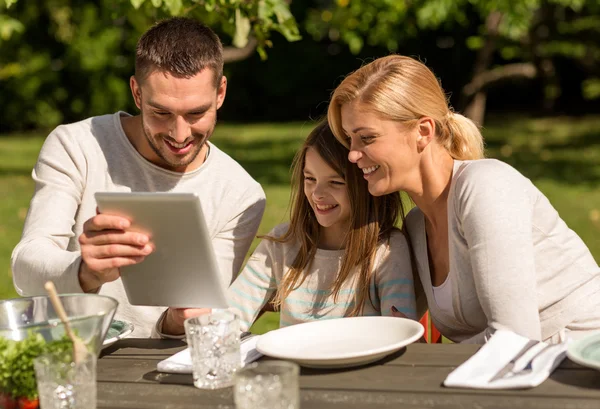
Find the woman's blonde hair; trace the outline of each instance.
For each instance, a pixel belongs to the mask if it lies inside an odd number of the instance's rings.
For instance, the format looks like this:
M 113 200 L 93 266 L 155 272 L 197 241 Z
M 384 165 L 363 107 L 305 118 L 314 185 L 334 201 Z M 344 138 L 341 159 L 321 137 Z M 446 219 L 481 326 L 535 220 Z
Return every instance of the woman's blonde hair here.
M 342 126 L 341 117 L 341 106 L 357 100 L 362 108 L 385 119 L 401 122 L 409 126 L 416 123 L 421 117 L 430 117 L 435 121 L 437 142 L 444 147 L 454 159 L 463 160 L 484 158 L 484 146 L 482 136 L 477 126 L 469 119 L 453 111 L 438 81 L 431 70 L 422 63 L 412 58 L 398 55 L 390 55 L 372 61 L 347 76 L 333 93 L 328 111 L 328 120 L 335 137 L 345 145 L 348 141 Z
M 349 279 L 354 268 L 359 268 L 354 307 L 350 315 L 360 315 L 368 298 L 374 306 L 370 291 L 370 283 L 373 278 L 374 259 L 378 245 L 384 240 L 388 240 L 398 218 L 404 219 L 404 209 L 398 192 L 378 197 L 369 194 L 367 184 L 360 169 L 346 159 L 349 151 L 335 139 L 326 121 L 322 121 L 312 131 L 295 157 L 293 162 L 290 216 L 290 223 L 287 232 L 281 237 L 264 236 L 263 238 L 278 242 L 293 242 L 298 244 L 299 250 L 289 270 L 284 275 L 279 285 L 273 303 L 276 308 L 280 307 L 291 291 L 299 287 L 305 280 L 317 250 L 319 239 L 320 227 L 304 192 L 304 168 L 307 149 L 313 148 L 331 168 L 335 170 L 346 182 L 351 210 L 350 228 L 347 234 L 343 259 L 340 269 L 330 289 L 335 301 L 344 282 Z

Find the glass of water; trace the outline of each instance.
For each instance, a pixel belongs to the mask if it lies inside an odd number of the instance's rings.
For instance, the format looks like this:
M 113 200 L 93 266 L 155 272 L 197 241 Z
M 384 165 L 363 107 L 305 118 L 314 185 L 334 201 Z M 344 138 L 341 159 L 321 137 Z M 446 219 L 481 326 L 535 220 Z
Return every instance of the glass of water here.
M 240 344 L 240 326 L 239 319 L 233 312 L 226 310 L 213 310 L 211 313 L 187 319 L 184 323 L 187 340 L 190 351 L 192 362 L 194 385 L 201 389 L 214 389 L 231 386 L 233 382 L 233 375 L 241 367 Z
M 247 365 L 235 374 L 234 398 L 237 409 L 299 409 L 299 366 L 292 362 L 274 360 L 257 362 Z
M 53 353 L 41 355 L 33 360 L 39 397 L 40 407 L 44 409 L 79 409 L 96 408 L 96 354 L 88 353 L 83 361 L 74 363 L 72 353 L 62 353 Z

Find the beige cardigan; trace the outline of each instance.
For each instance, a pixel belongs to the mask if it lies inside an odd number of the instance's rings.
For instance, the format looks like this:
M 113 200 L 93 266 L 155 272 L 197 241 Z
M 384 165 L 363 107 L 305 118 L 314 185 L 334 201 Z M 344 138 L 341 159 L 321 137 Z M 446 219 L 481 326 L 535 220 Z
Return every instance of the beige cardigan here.
M 439 309 L 434 299 L 429 268 L 424 216 L 417 207 L 407 215 L 407 228 L 411 238 L 422 288 L 417 295 L 418 303 L 425 296 L 433 323 L 443 335 L 456 342 L 483 343 L 499 328 L 506 328 L 532 339 L 558 342 L 560 332 L 564 330 L 578 332 L 600 329 L 600 268 L 584 243 L 563 221 L 544 195 L 526 178 L 509 165 L 493 159 L 472 161 L 455 161 L 448 202 L 449 260 L 453 300 L 454 316 L 449 316 Z

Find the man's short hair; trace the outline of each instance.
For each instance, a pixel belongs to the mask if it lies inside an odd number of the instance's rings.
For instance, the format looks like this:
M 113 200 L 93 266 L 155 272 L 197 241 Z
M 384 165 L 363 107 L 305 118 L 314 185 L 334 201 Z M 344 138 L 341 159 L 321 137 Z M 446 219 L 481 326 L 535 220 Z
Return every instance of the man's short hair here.
M 190 78 L 206 68 L 212 69 L 214 74 L 215 87 L 219 86 L 223 73 L 223 48 L 219 37 L 208 27 L 194 19 L 182 17 L 175 17 L 160 21 L 143 34 L 137 43 L 135 65 L 135 76 L 138 82 L 142 82 L 154 71 L 167 72 L 173 76 L 181 78 Z

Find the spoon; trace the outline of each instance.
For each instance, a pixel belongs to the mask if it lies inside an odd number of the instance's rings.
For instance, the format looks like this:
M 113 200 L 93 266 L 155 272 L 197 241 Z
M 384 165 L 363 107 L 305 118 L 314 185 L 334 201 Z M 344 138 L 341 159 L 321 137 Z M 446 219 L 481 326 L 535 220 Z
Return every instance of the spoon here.
M 83 361 L 88 353 L 87 347 L 86 346 L 82 339 L 75 335 L 70 326 L 66 313 L 52 281 L 47 281 L 45 284 L 45 288 L 48 293 L 52 304 L 57 314 L 64 326 L 67 334 L 73 344 L 73 357 L 76 364 Z

